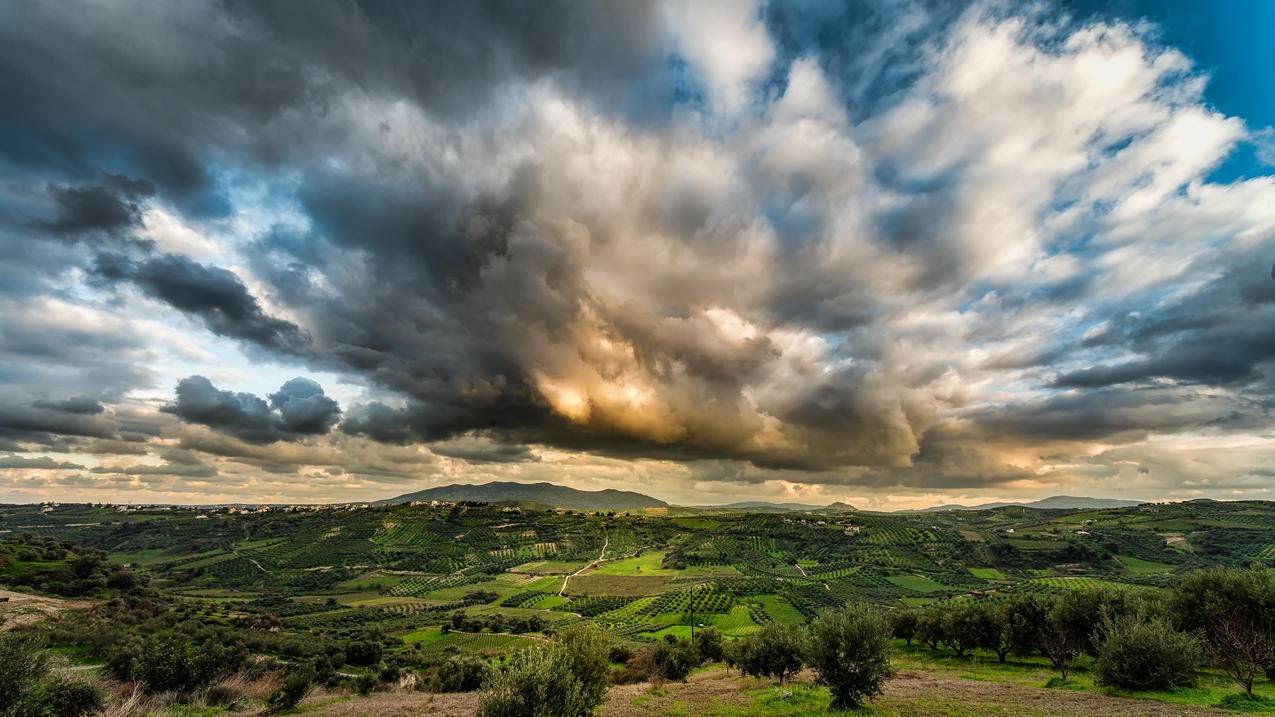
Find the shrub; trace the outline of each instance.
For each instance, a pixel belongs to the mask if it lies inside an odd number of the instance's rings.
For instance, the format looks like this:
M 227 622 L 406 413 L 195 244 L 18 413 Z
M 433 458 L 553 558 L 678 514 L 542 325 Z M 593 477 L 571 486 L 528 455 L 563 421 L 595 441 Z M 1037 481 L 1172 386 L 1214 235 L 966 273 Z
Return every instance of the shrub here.
M 435 692 L 468 692 L 480 689 L 489 676 L 491 669 L 488 661 L 475 655 L 451 656 L 438 667 L 431 684 L 431 690 Z
M 889 660 L 892 630 L 890 623 L 876 611 L 865 606 L 846 606 L 842 608 L 822 612 L 812 621 L 809 631 L 808 661 L 817 674 L 819 683 L 828 687 L 833 694 L 833 708 L 856 708 L 866 699 L 880 694 L 885 681 L 895 674 Z
M 53 674 L 35 686 L 33 693 L 34 699 L 30 701 L 31 710 L 25 714 L 42 717 L 80 717 L 98 712 L 104 705 L 103 692 L 98 685 L 83 679 L 67 675 Z
M 362 696 L 368 695 L 376 688 L 379 683 L 378 676 L 373 673 L 361 673 L 355 677 L 353 686 L 356 693 Z
M 479 717 L 586 717 L 601 703 L 607 688 L 608 650 L 606 637 L 596 627 L 572 627 L 562 633 L 557 641 L 546 647 L 522 651 L 513 657 L 505 670 L 492 678 L 483 693 L 478 712 Z
M 347 662 L 352 665 L 361 666 L 369 666 L 378 662 L 382 658 L 383 648 L 380 642 L 369 640 L 347 642 L 343 647 Z
M 140 681 L 148 693 L 173 692 L 185 694 L 207 687 L 216 679 L 241 662 L 242 655 L 232 648 L 210 641 L 198 646 L 192 644 L 179 635 L 164 637 L 153 637 L 147 640 L 141 649 L 132 659 L 132 676 Z
M 51 673 L 47 656 L 34 638 L 24 635 L 9 633 L 0 635 L 0 717 L 79 717 L 98 711 L 103 705 L 102 690 L 93 683 L 66 675 Z
M 737 658 L 740 669 L 744 674 L 760 677 L 768 677 L 785 681 L 800 670 L 803 664 L 804 648 L 804 632 L 801 628 L 777 621 L 773 621 L 757 632 L 744 639 Z
M 267 704 L 272 711 L 282 711 L 292 709 L 303 700 L 312 688 L 316 675 L 315 669 L 309 664 L 292 665 L 285 671 L 279 685 L 268 695 Z
M 1164 618 L 1144 618 L 1133 616 L 1104 619 L 1101 629 L 1101 645 L 1093 667 L 1097 683 L 1135 690 L 1160 690 L 1193 684 L 1196 670 L 1202 659 L 1200 644 L 1191 636 L 1177 630 Z

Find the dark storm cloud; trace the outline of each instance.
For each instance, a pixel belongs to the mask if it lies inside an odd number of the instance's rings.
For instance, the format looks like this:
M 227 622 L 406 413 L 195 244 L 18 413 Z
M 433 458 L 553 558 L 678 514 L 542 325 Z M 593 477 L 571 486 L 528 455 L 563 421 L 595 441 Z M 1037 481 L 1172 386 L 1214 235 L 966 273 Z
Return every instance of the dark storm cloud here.
M 118 434 L 114 422 L 101 415 L 87 415 L 4 404 L 0 401 L 0 433 L 21 438 L 27 435 L 56 434 L 100 438 L 114 438 Z
M 1135 309 L 1116 317 L 1104 331 L 1084 341 L 1088 348 L 1124 348 L 1142 356 L 1065 372 L 1057 377 L 1054 384 L 1061 387 L 1092 388 L 1162 380 L 1205 385 L 1246 385 L 1262 379 L 1275 355 L 1275 333 L 1269 329 L 1275 322 L 1275 283 L 1265 271 L 1264 257 L 1252 250 L 1208 259 L 1192 267 L 1192 271 L 1221 274 L 1198 289 L 1170 302 Z
M 473 463 L 509 463 L 534 462 L 540 459 L 525 446 L 497 442 L 478 436 L 463 436 L 454 439 L 429 444 L 430 451 L 438 455 L 460 459 Z
M 60 461 L 44 456 L 28 458 L 20 456 L 12 455 L 10 456 L 0 456 L 0 470 L 6 469 L 47 470 L 76 469 L 83 469 L 84 466 L 70 462 Z
M 66 186 L 54 185 L 49 187 L 49 194 L 56 206 L 56 215 L 45 223 L 45 229 L 57 235 L 76 236 L 89 232 L 99 231 L 112 234 L 140 226 L 142 210 L 141 200 L 152 195 L 154 190 L 151 184 L 143 180 L 135 180 L 119 175 L 108 175 L 103 183 L 83 186 Z
M 92 398 L 80 396 L 61 400 L 37 400 L 32 405 L 36 408 L 75 414 L 94 415 L 101 413 L 106 409 L 100 402 Z
M 321 387 L 311 380 L 302 378 L 293 379 L 284 384 L 278 392 L 271 394 L 269 403 L 253 394 L 219 390 L 204 376 L 191 376 L 181 380 L 176 387 L 176 403 L 161 409 L 190 422 L 205 425 L 250 443 L 268 443 L 294 440 L 327 433 L 339 419 L 340 410 L 336 402 L 325 396 Z
M 309 339 L 294 323 L 267 315 L 253 296 L 234 273 L 219 267 L 200 264 L 185 257 L 170 254 L 135 262 L 123 257 L 107 255 L 99 257 L 95 269 L 99 276 L 110 281 L 131 281 L 149 296 L 158 299 L 183 312 L 199 318 L 216 334 L 248 341 L 262 347 L 288 353 L 300 352 Z

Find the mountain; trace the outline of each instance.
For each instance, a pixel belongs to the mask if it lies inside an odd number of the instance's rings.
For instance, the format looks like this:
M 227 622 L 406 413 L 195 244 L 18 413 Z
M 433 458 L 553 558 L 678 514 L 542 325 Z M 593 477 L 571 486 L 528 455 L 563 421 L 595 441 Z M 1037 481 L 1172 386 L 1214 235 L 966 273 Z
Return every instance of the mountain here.
M 764 513 L 799 512 L 840 512 L 857 510 L 854 506 L 841 502 L 836 502 L 826 506 L 820 505 L 793 503 L 778 503 L 759 501 L 747 501 L 720 505 L 702 506 L 695 506 L 700 509 L 711 510 L 722 510 Z
M 970 511 L 987 510 L 1006 507 L 1023 507 L 1041 509 L 1095 509 L 1133 507 L 1144 503 L 1144 501 L 1067 496 L 1052 496 L 1040 500 L 1028 502 L 1004 502 L 988 503 L 971 506 L 951 504 L 922 509 L 917 511 L 896 511 L 900 512 L 935 512 L 951 510 L 963 510 Z
M 640 493 L 609 489 L 597 491 L 584 491 L 545 482 L 537 483 L 491 482 L 483 485 L 455 484 L 426 489 L 375 502 L 379 504 L 396 504 L 417 501 L 437 500 L 450 502 L 469 501 L 496 503 L 506 502 L 535 503 L 576 510 L 593 511 L 616 510 L 620 511 L 667 507 L 667 503 Z

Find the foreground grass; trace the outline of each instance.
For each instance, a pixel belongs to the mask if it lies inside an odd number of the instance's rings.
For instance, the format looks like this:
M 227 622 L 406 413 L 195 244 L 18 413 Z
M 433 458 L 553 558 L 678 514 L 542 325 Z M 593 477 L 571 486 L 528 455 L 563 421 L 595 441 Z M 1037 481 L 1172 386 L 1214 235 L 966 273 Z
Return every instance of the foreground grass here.
M 1089 692 L 1132 699 L 1149 700 L 1177 705 L 1215 707 L 1232 711 L 1262 711 L 1275 714 L 1275 684 L 1260 679 L 1254 688 L 1257 702 L 1246 700 L 1238 686 L 1218 671 L 1201 671 L 1196 686 L 1164 691 L 1130 691 L 1096 685 L 1087 660 L 1078 664 L 1066 683 L 1062 682 L 1044 657 L 1010 657 L 1006 663 L 999 663 L 993 654 L 976 652 L 960 658 L 948 651 L 932 652 L 915 646 L 909 647 L 898 645 L 893 660 L 897 668 L 935 672 L 967 680 L 992 682 Z

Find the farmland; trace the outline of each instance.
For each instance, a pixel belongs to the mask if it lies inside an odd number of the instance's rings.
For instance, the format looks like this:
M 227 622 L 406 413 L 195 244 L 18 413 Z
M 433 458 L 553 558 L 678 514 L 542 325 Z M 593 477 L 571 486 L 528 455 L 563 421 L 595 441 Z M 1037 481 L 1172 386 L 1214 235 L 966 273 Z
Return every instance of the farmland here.
M 531 510 L 512 505 L 456 504 L 254 509 L 111 508 L 85 505 L 0 507 L 0 582 L 8 589 L 119 603 L 111 578 L 91 584 L 57 582 L 81 551 L 101 557 L 100 575 L 136 574 L 152 611 L 157 599 L 172 607 L 149 624 L 195 619 L 207 629 L 227 629 L 269 655 L 338 654 L 350 676 L 392 657 L 410 665 L 464 653 L 495 661 L 517 650 L 545 643 L 571 625 L 594 624 L 606 631 L 612 643 L 636 650 L 712 627 L 727 640 L 746 638 L 772 623 L 806 624 L 818 611 L 856 601 L 883 609 L 964 603 L 1027 595 L 1056 596 L 1097 589 L 1156 594 L 1198 568 L 1275 563 L 1275 504 L 1198 502 L 1088 511 L 1007 509 L 886 514 L 860 511 L 768 514 L 675 508 L 668 515 Z M 92 648 L 64 626 L 53 646 L 92 665 Z M 368 643 L 379 658 L 363 664 L 359 655 Z
M 124 512 L 94 506 L 10 507 L 0 510 L 0 530 L 66 541 L 102 551 L 150 578 L 152 586 L 189 603 L 227 612 L 245 605 L 277 616 L 288 631 L 345 636 L 371 627 L 425 651 L 452 645 L 491 653 L 518 642 L 506 640 L 421 639 L 458 611 L 517 620 L 536 615 L 542 627 L 589 620 L 602 625 L 618 639 L 638 642 L 713 624 L 729 636 L 743 636 L 772 620 L 803 622 L 821 608 L 854 599 L 884 606 L 1021 592 L 1056 592 L 1095 587 L 1155 590 L 1171 584 L 1177 574 L 1207 566 L 1275 562 L 1275 507 L 1268 504 L 1195 502 L 1109 510 L 1055 511 L 1009 508 L 978 512 L 902 513 L 756 514 L 680 509 L 668 516 L 523 510 L 506 505 L 356 506 L 286 510 L 136 509 Z M 13 561 L 4 569 L 10 582 L 43 566 L 37 561 Z

